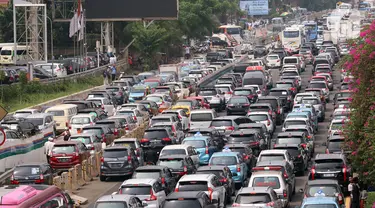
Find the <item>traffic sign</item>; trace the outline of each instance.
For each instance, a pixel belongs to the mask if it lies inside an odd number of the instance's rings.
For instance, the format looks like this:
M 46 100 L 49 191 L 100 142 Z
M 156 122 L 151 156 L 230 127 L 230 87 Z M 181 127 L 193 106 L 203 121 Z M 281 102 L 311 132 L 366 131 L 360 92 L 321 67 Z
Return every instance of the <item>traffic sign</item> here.
M 4 119 L 3 118 L 9 113 L 1 106 L 0 107 L 0 121 Z
M 3 129 L 0 128 L 0 146 L 1 146 L 5 143 L 6 139 L 6 135 Z

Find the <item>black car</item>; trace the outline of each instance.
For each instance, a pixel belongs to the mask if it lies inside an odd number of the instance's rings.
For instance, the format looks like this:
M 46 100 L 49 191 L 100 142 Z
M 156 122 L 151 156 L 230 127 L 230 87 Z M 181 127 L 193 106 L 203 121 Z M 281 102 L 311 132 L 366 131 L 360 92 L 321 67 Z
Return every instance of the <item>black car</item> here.
M 33 72 L 33 77 L 35 78 L 42 79 L 46 79 L 55 78 L 56 76 L 57 75 L 52 75 L 51 73 L 46 70 L 42 68 L 34 67 Z
M 179 207 L 184 208 L 188 207 L 195 208 L 216 208 L 218 203 L 217 200 L 211 200 L 205 192 L 201 191 L 191 191 L 187 192 L 174 192 L 168 195 L 161 207 L 162 208 L 175 208 Z
M 309 155 L 308 154 L 309 158 L 311 156 L 312 157 L 314 153 L 314 147 L 309 145 L 309 143 L 307 135 L 304 131 L 301 131 L 297 129 L 298 130 L 293 131 L 283 132 L 278 133 L 276 140 L 276 144 L 286 144 L 284 143 L 293 144 L 301 144 L 302 147 L 307 151 Z
M 235 89 L 233 93 L 236 96 L 246 96 L 248 99 L 250 103 L 254 103 L 256 102 L 258 98 L 258 94 L 256 92 L 254 88 L 250 87 L 239 87 Z
M 193 161 L 190 156 L 186 155 L 167 155 L 159 157 L 158 161 L 156 165 L 161 166 L 165 166 L 169 168 L 172 172 L 173 176 L 177 178 L 177 180 L 181 178 L 183 175 L 196 173 L 196 167 Z
M 92 104 L 94 103 L 90 101 L 78 100 L 65 100 L 64 99 L 63 104 L 72 104 L 77 105 L 77 109 L 80 110 L 84 110 L 90 108 L 96 108 L 96 105 Z
M 195 134 L 199 132 L 202 136 L 207 136 L 211 137 L 211 138 L 219 150 L 221 150 L 225 144 L 225 140 L 224 139 L 225 135 L 221 133 L 216 129 L 210 128 L 193 128 L 195 129 L 190 129 L 186 135 L 184 136 L 187 137 L 194 136 Z
M 230 170 L 227 166 L 202 166 L 198 168 L 197 173 L 198 174 L 213 174 L 217 176 L 222 183 L 226 190 L 227 198 L 228 199 L 230 199 L 231 196 L 235 194 L 235 185 L 234 181 L 232 177 L 232 174 Z
M 254 52 L 254 58 L 259 58 L 267 55 L 268 53 L 268 52 L 267 48 L 263 45 L 257 45 L 256 47 L 255 45 Z
M 113 86 L 106 87 L 106 90 L 108 90 L 112 93 L 112 97 L 116 98 L 111 100 L 115 100 L 117 105 L 121 105 L 125 103 L 127 100 L 127 96 L 126 96 L 127 94 L 123 89 L 122 87 L 114 86 Z
M 24 164 L 20 164 L 15 166 L 11 177 L 10 183 L 14 185 L 31 184 L 43 184 L 52 185 L 53 183 L 54 173 L 51 167 L 48 163 L 26 163 Z
M 256 156 L 258 156 L 261 151 L 269 148 L 263 136 L 261 136 L 257 130 L 247 129 L 243 129 L 241 130 L 236 130 L 232 132 L 228 138 L 228 144 L 244 144 L 251 148 Z
M 209 52 L 208 54 L 207 52 L 206 59 L 208 62 L 215 62 L 220 59 L 221 59 L 222 55 L 221 57 L 220 53 L 216 52 Z
M 134 172 L 132 178 L 135 179 L 143 179 L 150 178 L 158 180 L 162 185 L 165 188 L 166 194 L 173 192 L 177 182 L 175 177 L 173 175 L 169 168 L 165 166 L 149 165 L 145 166 L 142 166 L 137 168 Z
M 103 149 L 103 155 L 101 159 L 100 174 L 100 181 L 105 181 L 109 177 L 116 177 L 128 176 L 132 175 L 134 171 L 138 168 L 139 164 L 137 157 L 133 148 L 124 146 L 114 146 Z
M 286 107 L 287 110 L 292 110 L 293 100 L 293 95 L 291 90 L 284 88 L 274 88 L 270 90 L 269 95 L 271 96 L 275 96 L 279 97 L 282 103 L 283 107 Z
M 258 99 L 258 103 L 268 103 L 272 105 L 272 107 L 276 114 L 276 124 L 281 126 L 285 118 L 284 115 L 285 110 L 284 112 L 285 107 L 283 107 L 283 106 L 280 99 L 278 97 L 272 96 L 263 96 L 259 98 Z
M 344 187 L 345 190 L 348 186 L 349 182 L 349 177 L 353 176 L 352 175 L 351 169 L 344 154 L 317 154 L 315 157 L 312 167 L 309 174 L 309 180 L 324 179 L 334 179 L 338 180 L 339 184 Z
M 243 161 L 247 164 L 248 168 L 248 173 L 250 174 L 252 170 L 252 168 L 256 166 L 257 159 L 255 155 L 254 156 L 253 151 L 248 145 L 244 144 L 228 144 L 224 147 L 229 149 L 233 152 L 237 152 L 240 153 L 243 157 Z
M 243 96 L 232 96 L 229 100 L 227 104 L 227 115 L 237 114 L 241 115 L 245 115 L 248 113 L 250 105 L 250 102 L 247 97 Z
M 270 145 L 271 137 L 270 133 L 267 129 L 266 125 L 262 123 L 249 123 L 247 124 L 240 124 L 238 128 L 238 130 L 245 129 L 252 129 L 258 131 L 261 136 L 263 135 L 263 136 L 266 140 L 266 142 L 268 145 Z M 268 148 L 269 150 L 270 146 Z
M 308 167 L 308 157 L 304 148 L 300 146 L 302 145 L 296 144 L 275 144 L 273 148 L 274 149 L 278 149 L 287 150 L 291 156 L 294 166 L 295 173 L 301 176 L 305 175 L 304 174 L 304 172 Z
M 340 205 L 344 205 L 344 194 L 340 185 L 337 180 L 333 179 L 317 179 L 319 180 L 308 181 L 305 186 L 304 192 L 304 196 L 307 197 L 316 197 L 315 194 L 319 191 L 323 191 L 326 197 L 336 197 Z
M 345 153 L 343 154 L 348 155 L 352 152 L 350 150 L 346 150 L 344 149 L 345 141 L 344 137 L 341 135 L 334 135 L 330 137 L 329 136 L 328 143 L 325 145 L 327 146 L 326 153 L 328 154 L 337 153 L 335 154 Z

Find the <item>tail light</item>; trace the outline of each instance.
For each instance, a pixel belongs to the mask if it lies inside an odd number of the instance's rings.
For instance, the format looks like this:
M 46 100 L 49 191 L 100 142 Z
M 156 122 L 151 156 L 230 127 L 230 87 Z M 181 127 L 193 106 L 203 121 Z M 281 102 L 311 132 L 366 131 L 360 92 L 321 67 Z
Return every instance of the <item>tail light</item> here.
M 19 181 L 14 179 L 14 175 L 12 173 L 10 180 L 11 180 L 11 184 L 14 185 L 20 184 L 19 183 Z
M 303 155 L 298 155 L 297 158 L 301 158 L 302 156 Z
M 184 166 L 183 170 L 185 174 L 188 172 L 187 166 Z
M 243 107 L 249 107 L 251 105 L 249 104 L 243 104 Z
M 312 166 L 311 171 L 311 180 L 314 180 L 315 178 L 315 166 Z
M 102 136 L 102 140 L 104 140 L 101 142 L 106 143 L 106 141 L 105 134 L 100 135 Z
M 229 107 L 233 107 L 235 105 L 233 104 L 228 104 Z
M 306 144 L 301 144 L 301 145 L 305 150 L 307 146 Z
M 133 116 L 133 120 L 136 121 L 137 121 L 137 117 L 135 116 Z
M 347 167 L 344 165 L 342 170 L 344 179 L 345 182 L 347 179 Z
M 163 138 L 162 141 L 167 142 L 171 142 L 172 141 L 171 138 Z
M 235 129 L 234 126 L 229 126 L 231 127 L 226 127 L 226 130 L 232 130 L 233 131 Z
M 259 90 L 258 89 L 257 94 L 261 94 L 261 91 Z
M 131 156 L 129 155 L 127 159 L 128 161 L 129 162 L 133 161 L 132 160 Z
M 328 154 L 330 153 L 329 150 L 330 149 L 326 149 L 325 153 Z
M 67 121 L 65 124 L 68 129 L 69 127 L 70 131 L 72 128 Z
M 225 183 L 227 182 L 227 179 L 226 178 L 222 178 L 221 180 L 220 178 L 220 182 Z
M 270 126 L 271 122 L 270 124 L 270 120 L 267 120 L 267 126 Z
M 237 166 L 237 172 L 241 172 L 241 167 L 238 163 Z
M 182 117 L 181 114 L 180 116 L 179 114 L 178 117 L 181 121 Z
M 255 146 L 259 146 L 260 142 L 258 141 L 254 142 L 251 142 L 250 145 Z
M 39 179 L 35 180 L 35 183 L 38 184 L 44 183 L 44 175 L 42 174 L 41 173 Z
M 208 188 L 208 192 L 210 200 L 212 200 L 213 190 L 212 188 Z
M 280 62 L 280 60 L 277 60 L 277 62 Z
M 91 150 L 95 150 L 95 147 L 93 146 L 89 149 Z
M 146 138 L 143 138 L 143 140 L 142 138 L 140 142 L 142 143 L 146 143 L 150 142 L 150 140 Z
M 268 206 L 273 207 L 275 203 L 273 201 L 268 203 L 265 205 Z
M 102 110 L 104 110 L 104 105 L 101 105 Z
M 205 154 L 209 154 L 209 148 L 207 146 L 205 149 Z
M 237 203 L 235 203 L 231 205 L 233 206 L 231 207 L 240 207 L 241 205 Z
M 313 137 L 310 135 L 306 137 L 309 139 L 311 139 Z
M 145 199 L 145 201 L 156 201 L 157 199 L 157 198 L 154 194 L 151 188 L 150 194 L 150 198 L 149 199 Z
M 289 177 L 286 171 L 285 170 L 283 174 L 286 179 L 289 178 Z
M 272 115 L 272 111 L 270 109 L 268 112 L 269 115 Z
M 101 157 L 100 160 L 103 164 L 104 161 L 104 157 Z
M 283 190 L 283 194 L 284 198 L 287 198 L 287 191 L 285 190 Z
M 176 130 L 174 126 L 172 124 L 172 132 L 176 132 Z
M 120 91 L 119 94 L 121 96 L 123 96 L 123 92 Z
M 277 114 L 280 114 L 280 106 L 278 106 Z
M 93 125 L 95 124 L 92 122 L 90 122 L 91 127 Z
M 129 127 L 127 123 L 125 126 L 125 130 L 129 130 Z
M 175 188 L 175 192 L 179 192 L 179 189 L 177 188 Z
M 117 136 L 119 135 L 118 129 L 116 127 L 114 130 L 114 135 Z
M 340 205 L 343 205 L 344 203 L 344 198 L 340 192 L 338 195 L 338 200 Z
M 164 186 L 165 182 L 165 178 L 163 176 L 161 179 L 161 182 Z

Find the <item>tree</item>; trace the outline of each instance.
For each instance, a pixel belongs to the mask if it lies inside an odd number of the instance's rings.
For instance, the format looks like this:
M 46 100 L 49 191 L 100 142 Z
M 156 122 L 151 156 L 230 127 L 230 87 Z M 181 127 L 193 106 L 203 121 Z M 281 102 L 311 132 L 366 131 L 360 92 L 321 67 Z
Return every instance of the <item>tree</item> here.
M 144 27 L 143 24 L 139 23 L 134 23 L 132 26 L 131 30 L 134 38 L 136 39 L 134 43 L 133 43 L 135 48 L 140 52 L 142 53 L 143 60 L 145 64 L 144 65 L 144 70 L 147 71 L 153 68 L 154 66 L 154 58 L 156 54 L 162 46 L 162 45 L 167 37 L 167 31 L 163 28 L 156 24 L 152 24 L 147 28 Z

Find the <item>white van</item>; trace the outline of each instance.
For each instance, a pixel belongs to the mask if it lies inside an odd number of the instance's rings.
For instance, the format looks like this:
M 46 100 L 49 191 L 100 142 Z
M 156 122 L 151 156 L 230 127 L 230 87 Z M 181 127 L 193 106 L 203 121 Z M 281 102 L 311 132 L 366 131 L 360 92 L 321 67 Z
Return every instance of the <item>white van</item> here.
M 63 64 L 59 63 L 47 63 L 45 64 L 39 64 L 35 65 L 35 67 L 39 67 L 43 69 L 44 69 L 52 74 L 57 76 L 58 77 L 62 77 L 67 76 L 67 71 Z
M 0 53 L 0 64 L 5 65 L 13 65 L 17 64 L 20 65 L 27 64 L 27 46 L 23 46 L 19 45 L 17 47 L 17 53 L 15 53 L 14 45 L 11 45 L 2 47 Z M 17 56 L 17 63 L 14 62 L 13 58 L 15 55 L 16 54 Z
M 69 125 L 70 133 L 73 134 L 79 134 L 84 127 L 95 124 L 96 119 L 95 115 L 87 114 L 77 114 L 70 119 Z
M 217 117 L 218 117 L 216 111 L 213 109 L 201 109 L 199 110 L 195 110 L 191 111 L 189 118 L 190 124 L 190 129 L 199 128 L 209 128 L 212 120 Z
M 62 105 L 57 105 L 46 109 L 45 113 L 52 114 L 53 116 L 54 121 L 56 121 L 56 130 L 59 131 L 64 131 L 65 129 L 69 127 L 69 123 L 71 119 L 74 115 L 77 115 L 78 109 L 77 110 L 77 105 L 71 104 L 60 104 Z

